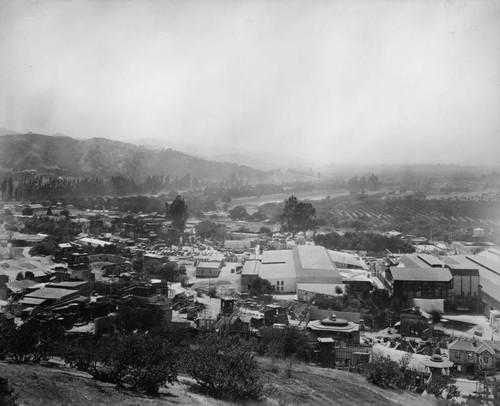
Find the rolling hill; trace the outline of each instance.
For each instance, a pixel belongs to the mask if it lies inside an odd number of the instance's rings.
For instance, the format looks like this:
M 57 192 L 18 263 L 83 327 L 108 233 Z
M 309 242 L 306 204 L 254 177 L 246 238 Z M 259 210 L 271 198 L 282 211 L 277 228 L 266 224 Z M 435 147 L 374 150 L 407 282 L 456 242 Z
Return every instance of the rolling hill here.
M 264 180 L 267 176 L 266 172 L 237 164 L 224 162 L 214 162 L 170 149 L 155 150 L 132 144 L 100 138 L 95 138 L 83 140 L 64 136 L 51 136 L 39 134 L 29 133 L 27 134 L 15 134 L 0 136 L 0 171 L 7 172 L 19 172 L 29 170 L 35 170 L 39 173 L 47 173 L 63 176 L 87 177 L 96 176 L 107 178 L 118 174 L 137 179 L 143 179 L 150 175 L 170 176 L 171 179 L 189 174 L 192 179 L 220 181 L 228 181 L 234 176 L 246 180 Z

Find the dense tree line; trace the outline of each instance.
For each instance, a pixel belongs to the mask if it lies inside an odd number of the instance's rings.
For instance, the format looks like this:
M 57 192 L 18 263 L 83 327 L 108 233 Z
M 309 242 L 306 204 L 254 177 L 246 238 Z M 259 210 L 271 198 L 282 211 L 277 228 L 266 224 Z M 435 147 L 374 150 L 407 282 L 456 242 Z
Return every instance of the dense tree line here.
M 168 190 L 184 188 L 199 187 L 201 183 L 196 179 L 192 182 L 188 173 L 185 177 L 171 180 L 169 176 L 161 176 L 157 175 L 147 176 L 144 181 L 140 181 L 120 175 L 113 176 L 106 180 L 100 177 L 86 178 L 81 179 L 75 178 L 49 177 L 37 176 L 31 179 L 21 180 L 16 183 L 11 177 L 3 179 L 1 186 L 1 192 L 2 200 L 39 201 L 73 197 L 96 196 L 120 196 L 133 194 L 148 193 L 154 194 Z
M 367 179 L 364 175 L 359 179 L 357 175 L 351 178 L 346 182 L 346 186 L 350 193 L 363 193 L 366 191 L 374 191 L 379 190 L 382 185 L 377 176 L 378 175 L 371 174 Z

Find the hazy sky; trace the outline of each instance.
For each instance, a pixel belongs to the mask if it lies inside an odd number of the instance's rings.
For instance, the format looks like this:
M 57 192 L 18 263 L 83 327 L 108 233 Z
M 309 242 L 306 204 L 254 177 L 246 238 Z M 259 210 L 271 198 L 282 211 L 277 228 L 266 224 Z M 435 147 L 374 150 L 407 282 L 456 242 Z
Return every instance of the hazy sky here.
M 159 138 L 175 142 L 196 142 L 287 153 L 323 162 L 388 163 L 500 163 L 500 1 L 334 1 L 236 1 L 114 1 L 0 0 L 0 127 L 24 132 L 59 133 L 81 138 L 102 137 L 124 140 Z

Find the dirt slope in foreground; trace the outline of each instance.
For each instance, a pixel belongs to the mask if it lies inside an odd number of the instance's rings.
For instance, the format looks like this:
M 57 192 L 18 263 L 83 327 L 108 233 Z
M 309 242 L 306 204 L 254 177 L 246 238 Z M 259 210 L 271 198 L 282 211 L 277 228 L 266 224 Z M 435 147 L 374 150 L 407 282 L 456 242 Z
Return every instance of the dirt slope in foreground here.
M 193 389 L 193 381 L 189 378 L 181 376 L 179 382 L 162 390 L 159 397 L 150 397 L 118 389 L 113 385 L 95 381 L 87 374 L 65 368 L 52 368 L 33 365 L 19 365 L 0 362 L 0 376 L 8 378 L 11 386 L 19 396 L 17 402 L 21 405 L 46 406 L 61 405 L 124 405 L 128 406 L 157 405 L 198 405 L 227 406 L 233 403 L 214 399 L 206 396 Z M 286 378 L 283 363 L 277 373 L 273 373 L 270 362 L 260 359 L 264 372 L 263 378 L 266 382 L 266 399 L 260 402 L 246 402 L 245 405 L 329 405 L 367 405 L 394 406 L 398 405 L 415 406 L 434 404 L 434 399 L 408 393 L 385 390 L 368 384 L 364 378 L 358 375 L 336 370 L 326 369 L 300 364 L 295 364 L 290 378 Z

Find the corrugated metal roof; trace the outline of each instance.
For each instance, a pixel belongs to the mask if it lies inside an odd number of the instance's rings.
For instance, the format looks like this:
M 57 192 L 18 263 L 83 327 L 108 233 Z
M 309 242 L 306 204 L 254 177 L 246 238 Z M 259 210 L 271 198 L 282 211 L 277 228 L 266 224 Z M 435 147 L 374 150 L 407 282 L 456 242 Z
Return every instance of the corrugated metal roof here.
M 268 264 L 291 263 L 293 260 L 293 254 L 292 250 L 271 250 L 269 251 L 264 251 L 262 258 L 262 264 Z
M 293 255 L 296 271 L 297 283 L 311 283 L 334 284 L 342 284 L 342 278 L 340 274 L 328 253 L 326 248 L 318 246 L 298 246 L 293 249 Z
M 442 267 L 444 264 L 440 259 L 432 255 L 428 254 L 417 254 L 418 258 L 425 262 L 427 264 L 432 267 Z
M 244 265 L 242 270 L 241 275 L 258 275 L 260 271 L 261 263 L 260 261 L 256 260 L 247 260 Z
M 403 265 L 404 267 L 409 268 L 421 268 L 428 267 L 429 265 L 420 259 L 417 255 L 418 254 L 407 254 L 409 255 L 404 255 L 399 259 L 399 263 Z
M 42 288 L 35 291 L 24 297 L 36 298 L 51 299 L 59 300 L 65 298 L 65 297 L 74 295 L 78 296 L 78 291 L 67 289 L 46 288 Z
M 394 280 L 397 281 L 419 281 L 442 282 L 447 282 L 452 279 L 452 275 L 449 269 L 445 268 L 411 268 L 391 267 L 390 270 Z

